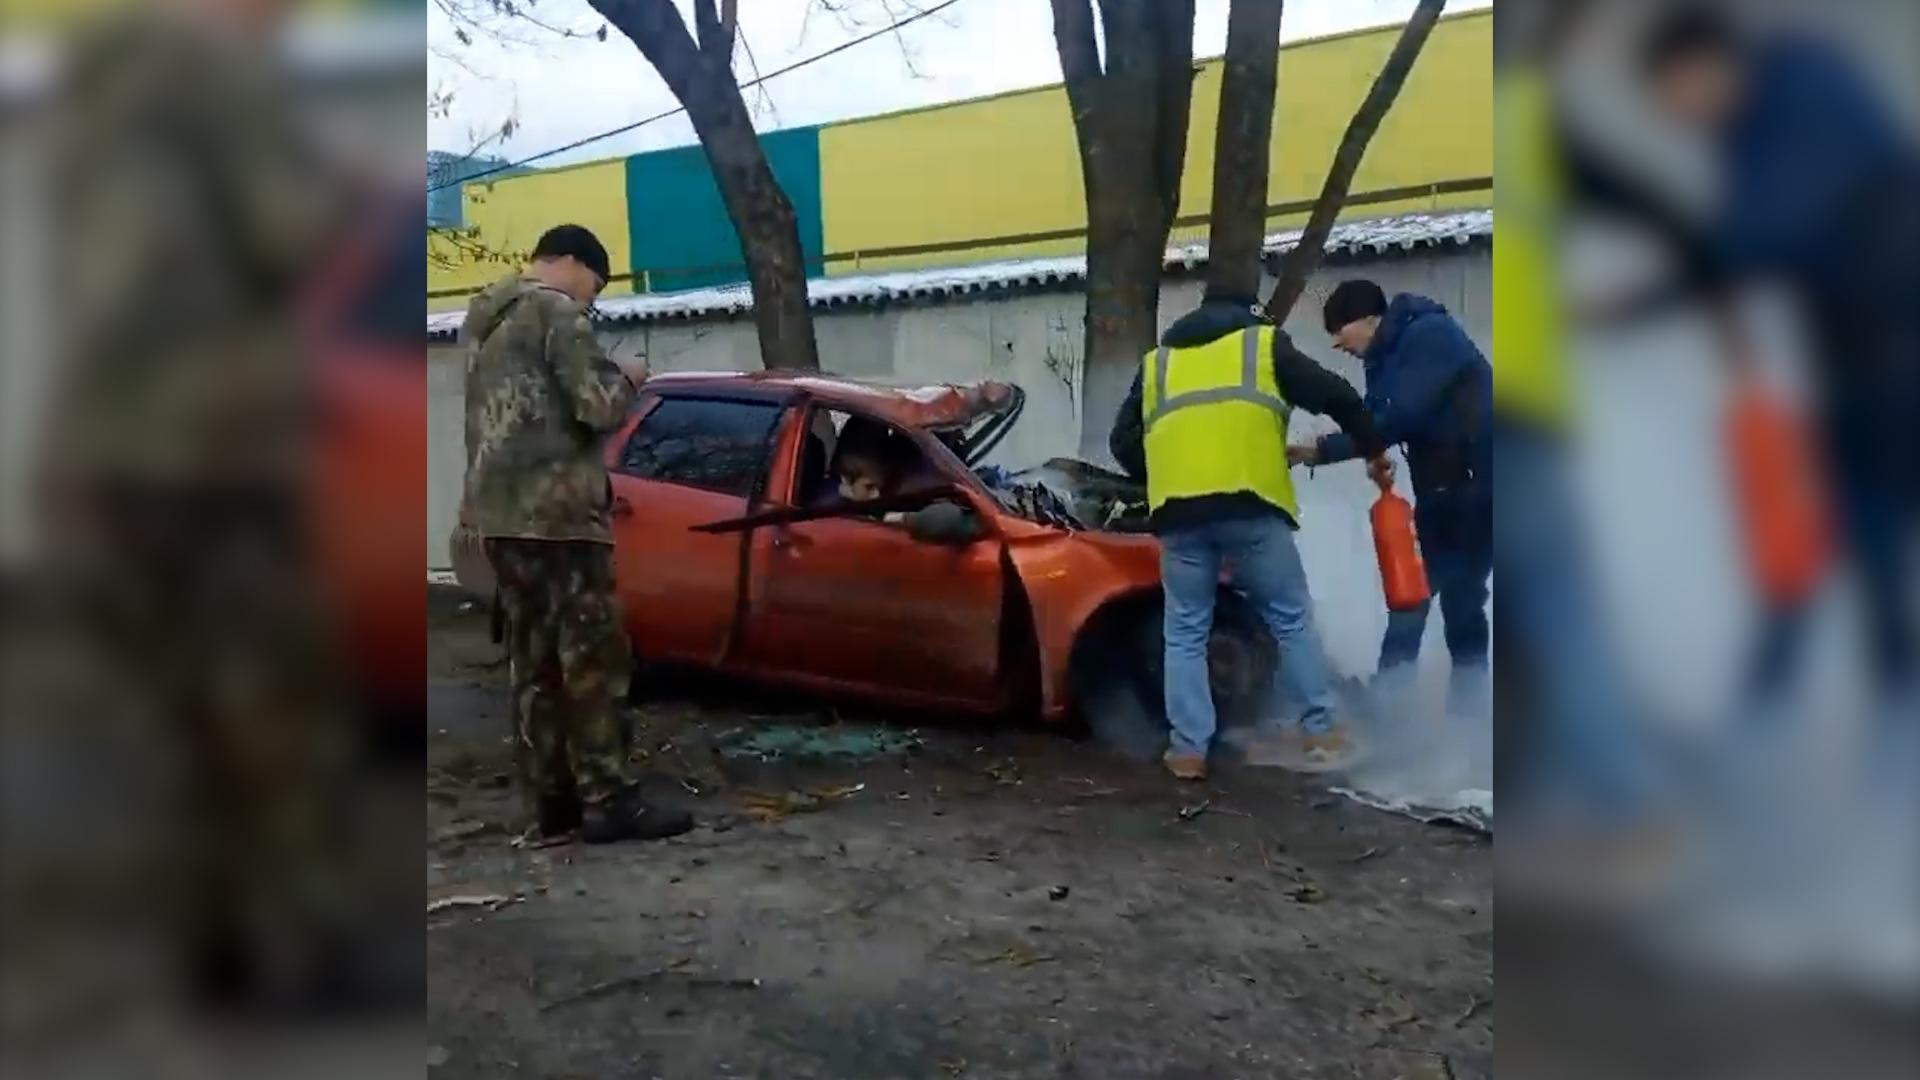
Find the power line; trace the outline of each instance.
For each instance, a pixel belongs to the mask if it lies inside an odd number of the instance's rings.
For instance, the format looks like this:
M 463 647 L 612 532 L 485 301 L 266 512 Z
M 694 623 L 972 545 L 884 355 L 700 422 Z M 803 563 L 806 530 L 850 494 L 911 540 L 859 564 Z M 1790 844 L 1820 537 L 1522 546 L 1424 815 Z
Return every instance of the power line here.
M 427 191 L 431 193 L 499 173 L 521 168 L 532 163 L 608 138 L 629 132 L 657 121 L 669 118 L 686 111 L 684 104 L 639 121 L 604 131 L 514 162 L 493 167 L 460 178 L 428 186 Z M 747 90 L 871 40 L 892 33 L 954 5 L 961 0 L 945 0 L 935 6 L 922 10 L 865 35 L 851 40 L 739 85 L 739 90 Z

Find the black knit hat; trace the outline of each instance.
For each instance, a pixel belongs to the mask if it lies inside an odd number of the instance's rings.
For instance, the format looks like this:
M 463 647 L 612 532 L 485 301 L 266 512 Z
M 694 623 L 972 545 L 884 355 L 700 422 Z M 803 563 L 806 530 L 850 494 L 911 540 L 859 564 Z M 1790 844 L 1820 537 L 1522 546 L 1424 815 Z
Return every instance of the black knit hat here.
M 1331 335 L 1352 322 L 1369 317 L 1385 315 L 1388 300 L 1379 285 L 1367 279 L 1352 279 L 1339 283 L 1329 294 L 1323 306 L 1324 327 Z
M 572 257 L 598 275 L 604 283 L 611 279 L 609 255 L 605 247 L 591 231 L 577 224 L 563 224 L 550 229 L 541 236 L 533 252 L 533 259 Z

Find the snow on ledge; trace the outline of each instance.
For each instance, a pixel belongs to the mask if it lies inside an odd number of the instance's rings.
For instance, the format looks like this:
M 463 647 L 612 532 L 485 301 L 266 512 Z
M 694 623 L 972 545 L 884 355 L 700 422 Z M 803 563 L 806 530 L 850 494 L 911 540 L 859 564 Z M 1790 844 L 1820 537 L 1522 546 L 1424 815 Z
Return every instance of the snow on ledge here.
M 1000 260 L 950 267 L 812 279 L 808 283 L 809 306 L 820 308 L 882 303 L 891 300 L 949 296 L 989 290 L 1056 286 L 1085 278 L 1085 254 L 1059 256 Z M 1493 211 L 1486 209 L 1406 214 L 1335 225 L 1327 243 L 1328 254 L 1384 254 L 1391 251 L 1465 244 L 1492 236 Z M 607 297 L 596 304 L 602 326 L 743 313 L 751 309 L 751 294 L 745 283 L 676 292 Z M 1204 241 L 1171 247 L 1166 254 L 1166 268 L 1190 270 L 1207 263 L 1209 246 Z M 445 311 L 426 317 L 429 340 L 449 340 L 456 336 L 465 311 Z M 1283 253 L 1298 245 L 1303 230 L 1295 229 L 1267 235 L 1262 248 L 1267 255 Z

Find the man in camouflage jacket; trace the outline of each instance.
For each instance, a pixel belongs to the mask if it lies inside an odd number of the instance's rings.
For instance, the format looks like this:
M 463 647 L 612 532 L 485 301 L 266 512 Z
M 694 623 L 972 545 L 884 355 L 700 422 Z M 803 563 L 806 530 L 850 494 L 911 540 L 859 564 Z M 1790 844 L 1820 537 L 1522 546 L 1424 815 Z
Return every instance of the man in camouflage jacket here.
M 587 842 L 673 836 L 691 827 L 686 813 L 646 803 L 626 774 L 627 749 L 615 711 L 627 687 L 631 655 L 618 610 L 608 514 L 612 491 L 601 456 L 602 441 L 623 422 L 634 400 L 635 384 L 608 357 L 593 334 L 586 308 L 606 285 L 610 273 L 607 251 L 589 230 L 561 224 L 540 238 L 529 267 L 484 289 L 471 301 L 461 333 L 466 352 L 466 501 L 496 576 L 508 627 L 516 750 L 520 778 L 544 835 L 559 835 L 576 828 Z

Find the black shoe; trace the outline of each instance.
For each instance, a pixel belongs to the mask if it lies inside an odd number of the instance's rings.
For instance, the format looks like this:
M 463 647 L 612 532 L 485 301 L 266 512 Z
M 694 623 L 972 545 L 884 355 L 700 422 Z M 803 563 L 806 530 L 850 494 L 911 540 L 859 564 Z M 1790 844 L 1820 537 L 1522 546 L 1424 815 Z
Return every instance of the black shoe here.
M 569 834 L 580 828 L 583 820 L 582 804 L 576 796 L 540 796 L 538 811 L 538 824 L 542 838 L 551 839 Z
M 683 810 L 656 805 L 645 800 L 637 787 L 627 787 L 604 802 L 589 803 L 584 808 L 579 833 L 581 841 L 594 845 L 629 840 L 656 840 L 683 834 L 693 827 L 692 815 Z

